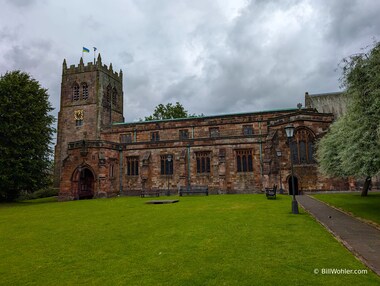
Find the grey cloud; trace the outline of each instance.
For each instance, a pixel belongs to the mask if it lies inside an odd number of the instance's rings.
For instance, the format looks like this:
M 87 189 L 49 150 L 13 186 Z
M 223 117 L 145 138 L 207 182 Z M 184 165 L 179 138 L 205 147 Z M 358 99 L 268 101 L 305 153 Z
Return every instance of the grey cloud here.
M 36 0 L 7 0 L 8 3 L 14 6 L 23 8 L 32 6 L 33 5 L 38 1 Z
M 4 42 L 4 44 L 6 44 L 10 42 L 16 41 L 18 37 L 18 27 L 13 27 L 5 26 L 0 29 L 0 42 Z
M 13 69 L 25 69 L 29 70 L 38 68 L 38 67 L 43 60 L 49 53 L 51 49 L 51 45 L 50 42 L 43 40 L 36 41 L 31 43 L 25 44 L 21 46 L 16 45 L 11 48 L 5 55 L 6 59 L 10 62 Z
M 37 1 L 19 1 L 8 1 L 0 15 L 0 68 L 0 72 L 17 67 L 29 71 L 49 89 L 55 108 L 59 103 L 60 76 L 62 60 L 66 58 L 68 64 L 78 64 L 82 45 L 97 46 L 104 63 L 112 62 L 115 70 L 122 69 L 124 75 L 125 115 L 127 122 L 151 114 L 156 104 L 179 101 L 192 113 L 215 114 L 254 111 L 295 106 L 298 102 L 303 101 L 304 92 L 326 92 L 339 90 L 340 70 L 336 68 L 342 58 L 358 51 L 380 35 L 380 4 L 376 1 L 367 0 L 333 1 L 288 0 L 266 1 L 206 1 L 202 0 L 186 1 L 149 1 L 115 0 L 104 6 L 103 1 L 46 1 L 36 9 L 25 9 L 25 5 L 36 6 Z M 92 60 L 92 54 L 85 56 L 85 61 Z
M 93 15 L 89 15 L 85 17 L 81 20 L 81 25 L 83 25 L 83 27 L 89 28 L 91 30 L 96 33 L 96 31 L 97 33 L 102 26 L 102 25 L 99 21 L 95 19 Z
M 198 99 L 199 95 L 191 95 L 189 91 L 197 92 L 207 86 L 207 97 L 197 101 L 200 109 L 205 113 L 209 112 L 214 113 L 223 112 L 246 111 L 250 108 L 255 110 L 263 108 L 280 107 L 279 103 L 285 103 L 284 96 L 299 90 L 294 86 L 293 74 L 301 72 L 303 65 L 294 60 L 302 46 L 298 45 L 299 49 L 294 47 L 298 44 L 290 41 L 281 43 L 282 45 L 265 48 L 261 47 L 265 34 L 255 25 L 254 16 L 261 19 L 261 14 L 267 13 L 265 9 L 258 12 L 250 6 L 251 10 L 244 11 L 228 30 L 221 48 L 207 42 L 210 38 L 205 40 L 209 50 L 204 63 L 204 74 L 201 78 L 192 77 L 186 78 L 174 88 L 172 87 L 169 93 L 183 94 L 184 90 L 188 97 L 192 96 Z M 195 91 L 192 85 L 196 86 Z
M 352 39 L 361 39 L 364 41 L 368 41 L 368 36 L 376 36 L 378 31 L 380 30 L 380 21 L 377 20 L 380 13 L 380 6 L 377 1 L 365 0 L 353 0 L 349 1 L 328 1 L 324 10 L 329 14 L 331 20 L 329 33 L 327 35 L 331 41 L 336 41 L 337 45 L 348 45 Z M 364 46 L 366 43 L 362 43 Z
M 121 59 L 121 64 L 126 65 L 127 65 L 131 64 L 134 60 L 134 59 L 133 55 L 127 52 L 124 51 L 119 54 L 119 58 Z

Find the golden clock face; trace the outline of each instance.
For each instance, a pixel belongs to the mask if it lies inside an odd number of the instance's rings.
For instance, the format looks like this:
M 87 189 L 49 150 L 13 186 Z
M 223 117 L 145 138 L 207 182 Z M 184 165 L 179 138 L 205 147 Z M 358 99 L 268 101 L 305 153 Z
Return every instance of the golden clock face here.
M 83 120 L 84 116 L 84 111 L 82 110 L 75 110 L 74 113 L 75 120 Z

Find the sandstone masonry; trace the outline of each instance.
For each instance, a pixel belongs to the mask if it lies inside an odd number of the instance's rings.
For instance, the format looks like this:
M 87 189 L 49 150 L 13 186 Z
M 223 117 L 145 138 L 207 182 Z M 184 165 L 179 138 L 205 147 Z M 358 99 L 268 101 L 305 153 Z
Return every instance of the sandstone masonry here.
M 257 193 L 275 184 L 283 188 L 286 193 L 321 190 L 346 190 L 350 188 L 349 181 L 328 179 L 318 172 L 314 157 L 315 142 L 326 133 L 334 118 L 333 113 L 322 113 L 313 108 L 286 109 L 258 112 L 143 122 L 124 123 L 123 110 L 122 72 L 116 73 L 109 67 L 102 65 L 100 54 L 96 63 L 84 65 L 81 58 L 80 65 L 67 68 L 65 60 L 63 66 L 61 97 L 61 107 L 58 120 L 58 134 L 55 157 L 55 174 L 56 184 L 60 189 L 60 199 L 64 200 L 123 195 L 139 195 L 144 190 L 156 190 L 164 195 L 168 192 L 176 195 L 180 186 L 188 187 L 192 186 L 207 185 L 211 194 L 250 193 Z M 290 147 L 293 151 L 294 172 L 296 183 L 295 190 L 292 190 L 290 182 Z M 294 141 L 289 143 L 283 128 L 291 123 L 296 129 Z

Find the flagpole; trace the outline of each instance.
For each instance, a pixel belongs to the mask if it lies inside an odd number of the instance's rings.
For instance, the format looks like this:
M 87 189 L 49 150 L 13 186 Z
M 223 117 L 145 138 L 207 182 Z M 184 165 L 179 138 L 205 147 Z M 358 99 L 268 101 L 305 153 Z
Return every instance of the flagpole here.
M 93 47 L 94 51 L 94 66 L 96 63 L 96 49 L 97 51 L 96 47 Z

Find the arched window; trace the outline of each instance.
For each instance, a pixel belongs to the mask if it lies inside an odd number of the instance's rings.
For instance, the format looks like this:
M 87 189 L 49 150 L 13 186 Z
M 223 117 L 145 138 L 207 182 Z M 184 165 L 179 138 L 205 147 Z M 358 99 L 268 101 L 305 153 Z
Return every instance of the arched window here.
M 113 88 L 112 93 L 112 105 L 115 106 L 117 105 L 117 92 L 116 88 Z
M 103 103 L 105 107 L 110 107 L 111 105 L 111 97 L 112 89 L 111 85 L 108 85 L 105 92 L 104 96 Z
M 127 161 L 127 176 L 138 176 L 139 174 L 139 157 L 137 156 L 128 156 L 130 157 L 126 157 Z
M 315 163 L 314 156 L 314 143 L 315 139 L 314 136 L 311 131 L 308 130 L 304 128 L 296 130 L 294 137 L 294 139 L 291 144 L 292 154 L 292 159 L 294 164 L 313 164 Z
M 79 99 L 79 85 L 76 83 L 74 83 L 72 87 L 72 100 L 74 101 L 78 101 Z
M 236 150 L 236 158 L 237 168 L 237 172 L 253 172 L 253 165 L 252 150 L 250 149 L 242 149 L 240 150 Z
M 88 90 L 88 86 L 87 83 L 82 83 L 82 98 L 83 100 L 87 100 L 89 96 Z
M 210 173 L 211 156 L 211 152 L 209 151 L 204 151 L 200 152 L 196 152 L 197 171 L 197 173 Z
M 161 175 L 173 175 L 173 161 L 171 158 L 169 161 L 169 156 L 171 156 L 172 159 L 173 157 L 174 156 L 170 154 L 170 155 L 161 155 Z

